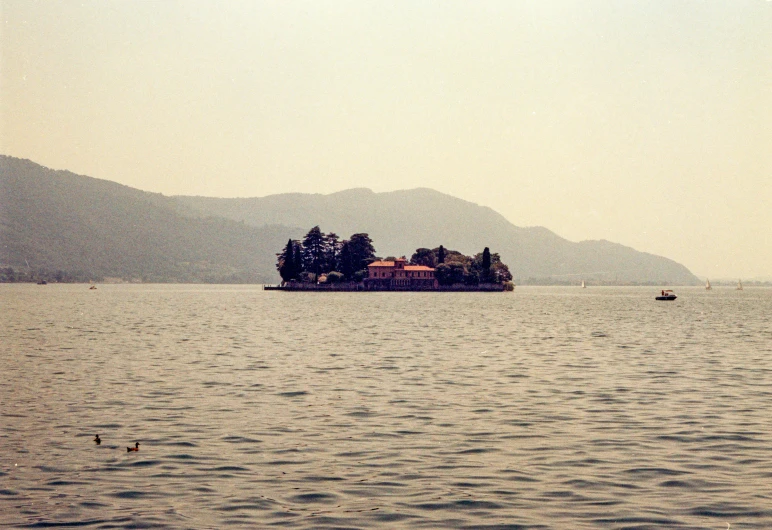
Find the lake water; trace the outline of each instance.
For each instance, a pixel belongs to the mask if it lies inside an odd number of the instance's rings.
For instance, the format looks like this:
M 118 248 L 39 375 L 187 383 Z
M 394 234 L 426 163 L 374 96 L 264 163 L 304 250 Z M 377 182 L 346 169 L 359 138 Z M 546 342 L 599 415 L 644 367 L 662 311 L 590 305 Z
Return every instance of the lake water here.
M 95 528 L 337 528 L 772 529 L 772 289 L 681 288 L 676 302 L 654 302 L 655 288 L 518 288 L 512 293 L 291 293 L 262 291 L 259 286 L 101 285 L 95 291 L 83 285 L 0 285 L 0 527 L 80 526 Z M 98 447 L 91 441 L 98 432 L 104 442 Z M 139 452 L 125 450 L 139 440 Z

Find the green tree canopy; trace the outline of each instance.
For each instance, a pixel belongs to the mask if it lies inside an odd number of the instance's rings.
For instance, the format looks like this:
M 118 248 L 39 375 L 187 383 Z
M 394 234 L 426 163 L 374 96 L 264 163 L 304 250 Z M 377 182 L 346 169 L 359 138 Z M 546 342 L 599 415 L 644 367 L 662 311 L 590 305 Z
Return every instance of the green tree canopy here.
M 368 234 L 364 233 L 358 233 L 352 235 L 348 242 L 349 244 L 349 251 L 351 255 L 351 261 L 354 271 L 365 270 L 370 263 L 375 259 L 375 249 L 372 241 Z
M 332 233 L 325 235 L 317 225 L 306 234 L 302 244 L 298 241 L 290 239 L 281 253 L 277 254 L 278 259 L 276 266 L 283 280 L 314 281 L 326 273 L 328 282 L 332 283 L 343 280 L 360 281 L 367 276 L 367 266 L 376 259 L 373 243 L 367 233 L 355 233 L 349 239 L 341 242 L 336 234 Z M 435 249 L 419 248 L 411 255 L 410 264 L 436 268 L 436 279 L 443 285 L 461 284 L 476 285 L 482 283 L 511 281 L 512 277 L 507 266 L 501 262 L 499 254 L 490 252 L 488 247 L 474 256 L 467 256 L 458 251 L 446 249 L 441 245 Z M 386 260 L 395 260 L 391 255 Z
M 295 257 L 295 242 L 291 239 L 289 239 L 285 248 L 278 256 L 277 268 L 283 281 L 289 281 L 297 278 L 298 274 L 302 271 L 296 270 L 297 261 Z
M 500 260 L 492 263 L 492 276 L 494 282 L 511 282 L 513 277 L 506 264 L 502 263 Z M 491 256 L 498 256 L 498 254 L 494 254 Z
M 446 249 L 441 246 L 432 250 L 435 255 L 439 256 L 441 248 L 444 255 L 444 262 L 436 264 L 436 277 L 441 285 L 450 285 L 454 283 L 463 283 L 467 285 L 476 285 L 480 283 L 499 283 L 512 280 L 512 276 L 507 266 L 501 262 L 499 253 L 491 253 L 489 248 L 485 247 L 484 251 L 473 256 L 467 256 L 457 251 Z M 415 256 L 416 262 L 421 254 L 426 255 L 425 249 L 417 249 Z
M 436 255 L 434 251 L 430 249 L 426 248 L 418 248 L 415 252 L 411 257 L 410 262 L 413 265 L 421 265 L 434 268 L 438 263 Z
M 339 258 L 341 247 L 341 243 L 337 234 L 331 232 L 325 236 L 325 263 L 324 272 L 327 272 L 339 270 L 340 266 L 339 262 Z
M 466 272 L 467 272 L 463 264 L 458 262 L 449 262 L 445 263 L 440 263 L 436 268 L 435 275 L 440 285 L 451 285 L 457 283 L 464 283 Z
M 306 271 L 314 273 L 317 277 L 324 271 L 326 258 L 326 252 L 325 237 L 318 226 L 315 226 L 307 233 L 303 241 L 303 259 Z
M 332 271 L 327 274 L 326 279 L 327 277 L 327 283 L 339 283 L 344 280 L 344 275 L 341 273 L 336 271 Z

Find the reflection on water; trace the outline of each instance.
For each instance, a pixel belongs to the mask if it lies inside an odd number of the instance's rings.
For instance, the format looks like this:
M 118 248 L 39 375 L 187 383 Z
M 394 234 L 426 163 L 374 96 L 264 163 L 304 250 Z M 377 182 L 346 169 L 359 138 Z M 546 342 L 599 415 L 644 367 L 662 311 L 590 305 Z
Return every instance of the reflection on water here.
M 17 528 L 69 524 L 94 528 L 156 527 L 421 528 L 772 528 L 772 325 L 772 289 L 680 289 L 677 302 L 655 302 L 650 288 L 519 288 L 513 293 L 267 293 L 254 286 L 140 286 L 1 285 L 0 362 L 0 522 Z M 139 440 L 139 452 L 125 451 Z

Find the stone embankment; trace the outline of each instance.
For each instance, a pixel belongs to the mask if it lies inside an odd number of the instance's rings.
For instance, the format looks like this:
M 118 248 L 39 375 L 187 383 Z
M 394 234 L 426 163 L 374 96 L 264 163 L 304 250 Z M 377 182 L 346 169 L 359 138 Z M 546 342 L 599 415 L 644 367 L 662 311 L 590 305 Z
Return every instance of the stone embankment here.
M 317 284 L 313 283 L 291 282 L 287 282 L 282 285 L 264 285 L 263 290 L 298 291 L 333 292 L 362 292 L 385 291 L 426 292 L 500 292 L 504 291 L 504 284 L 487 283 L 476 285 L 472 285 L 456 284 L 448 286 L 440 286 L 436 288 L 372 288 L 368 289 L 363 283 L 351 282 Z

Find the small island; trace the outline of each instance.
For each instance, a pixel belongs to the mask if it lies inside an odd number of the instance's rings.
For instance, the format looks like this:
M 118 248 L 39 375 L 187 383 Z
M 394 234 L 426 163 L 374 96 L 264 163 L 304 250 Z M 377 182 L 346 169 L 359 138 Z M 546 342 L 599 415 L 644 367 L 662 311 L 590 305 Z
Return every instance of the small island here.
M 389 256 L 384 258 L 376 256 L 373 242 L 367 233 L 357 233 L 342 242 L 336 233 L 325 234 L 316 225 L 306 235 L 302 241 L 289 239 L 283 251 L 277 254 L 277 269 L 282 279 L 281 285 L 266 285 L 263 289 L 290 291 L 470 291 L 497 292 L 513 290 L 512 276 L 506 264 L 502 263 L 497 253 L 491 253 L 488 247 L 474 256 L 467 256 L 457 251 L 446 249 L 441 245 L 433 249 L 419 247 L 410 258 Z

